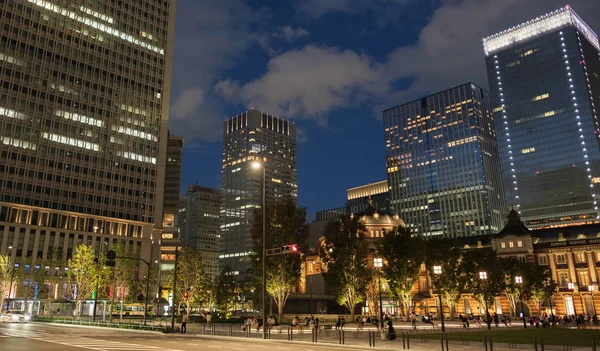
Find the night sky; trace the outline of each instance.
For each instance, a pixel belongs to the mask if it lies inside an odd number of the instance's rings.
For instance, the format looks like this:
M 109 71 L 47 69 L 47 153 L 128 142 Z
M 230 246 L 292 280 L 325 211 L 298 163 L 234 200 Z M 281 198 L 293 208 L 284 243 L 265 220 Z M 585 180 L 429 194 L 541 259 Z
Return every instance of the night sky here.
M 482 38 L 564 6 L 566 0 L 177 0 L 177 15 L 170 122 L 170 130 L 185 137 L 183 161 L 182 191 L 192 182 L 211 187 L 220 187 L 223 120 L 251 107 L 295 121 L 298 128 L 297 166 L 300 204 L 307 207 L 312 220 L 316 211 L 345 205 L 346 188 L 386 179 L 384 143 L 381 110 L 470 81 L 487 88 Z M 600 32 L 600 7 L 597 0 L 573 0 L 568 3 L 596 32 Z

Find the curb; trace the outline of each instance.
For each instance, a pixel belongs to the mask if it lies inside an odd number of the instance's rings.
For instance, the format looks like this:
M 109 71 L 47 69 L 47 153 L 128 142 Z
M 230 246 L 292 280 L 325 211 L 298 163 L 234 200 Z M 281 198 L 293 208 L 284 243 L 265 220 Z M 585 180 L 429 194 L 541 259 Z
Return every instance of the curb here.
M 214 335 L 195 334 L 194 337 L 209 339 L 219 340 L 238 341 L 260 343 L 270 343 L 274 342 L 281 343 L 286 343 L 300 345 L 310 345 L 318 347 L 323 347 L 344 349 L 363 350 L 367 349 L 371 350 L 392 351 L 397 351 L 397 348 L 376 346 L 377 347 L 370 347 L 367 345 L 363 346 L 357 345 L 342 345 L 335 343 L 318 343 L 303 341 L 292 341 L 276 339 L 266 339 L 238 337 L 222 336 L 218 335 Z
M 163 332 L 159 331 L 140 330 L 134 329 L 115 328 L 98 326 L 90 326 L 74 324 L 59 323 L 43 322 L 32 322 L 33 324 L 42 325 L 50 325 L 60 327 L 73 327 L 90 329 L 109 330 L 124 332 L 147 333 L 163 335 Z

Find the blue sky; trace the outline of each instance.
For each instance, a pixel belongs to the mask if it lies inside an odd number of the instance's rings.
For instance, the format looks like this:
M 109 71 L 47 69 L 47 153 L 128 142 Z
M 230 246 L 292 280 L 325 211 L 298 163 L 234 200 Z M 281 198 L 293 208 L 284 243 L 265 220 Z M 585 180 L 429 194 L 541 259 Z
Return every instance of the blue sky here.
M 251 107 L 294 120 L 299 130 L 297 153 L 298 165 L 299 203 L 307 208 L 313 220 L 315 211 L 344 205 L 347 188 L 385 179 L 385 152 L 380 110 L 470 81 L 487 87 L 481 38 L 566 5 L 565 0 L 178 0 L 170 122 L 170 130 L 185 138 L 182 190 L 193 182 L 206 186 L 220 187 L 222 121 Z M 595 0 L 575 0 L 568 2 L 595 31 L 600 31 L 600 7 Z

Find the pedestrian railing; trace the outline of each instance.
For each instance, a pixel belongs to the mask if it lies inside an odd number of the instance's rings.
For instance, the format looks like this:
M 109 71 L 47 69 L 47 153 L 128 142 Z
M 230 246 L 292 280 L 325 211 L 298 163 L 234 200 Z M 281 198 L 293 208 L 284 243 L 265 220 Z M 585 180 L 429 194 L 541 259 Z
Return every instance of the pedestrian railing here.
M 113 322 L 97 320 L 97 321 L 73 318 L 53 318 L 35 317 L 33 320 L 37 322 L 42 322 L 73 325 L 90 326 L 111 328 L 124 329 L 131 329 L 151 331 L 158 331 L 163 332 L 166 330 L 166 326 L 149 324 L 144 325 L 142 322 L 138 323 L 132 323 L 131 321 L 123 322 Z

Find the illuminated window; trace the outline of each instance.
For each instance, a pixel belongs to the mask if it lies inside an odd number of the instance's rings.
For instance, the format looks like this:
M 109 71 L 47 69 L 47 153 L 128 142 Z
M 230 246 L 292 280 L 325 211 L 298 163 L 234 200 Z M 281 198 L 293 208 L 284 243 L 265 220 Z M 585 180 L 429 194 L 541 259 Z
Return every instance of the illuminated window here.
M 522 154 L 526 154 L 530 153 L 535 152 L 535 147 L 530 147 L 532 148 L 523 149 L 521 150 Z
M 538 264 L 541 265 L 546 265 L 548 264 L 547 257 L 546 255 L 539 255 L 538 258 Z
M 509 67 L 513 67 L 520 64 L 520 61 L 518 60 L 507 64 L 506 66 Z
M 145 156 L 129 152 L 118 152 L 119 156 L 121 156 L 125 158 L 153 164 L 156 164 L 156 158 L 147 156 Z
M 586 256 L 585 252 L 579 252 L 575 253 L 575 259 L 576 263 L 585 263 L 586 261 Z
M 505 242 L 501 242 L 501 248 L 506 248 L 506 243 Z
M 595 177 L 591 179 L 591 182 L 595 184 L 600 183 L 600 177 Z
M 149 133 L 133 129 L 127 127 L 119 126 L 114 126 L 114 124 L 111 128 L 112 130 L 122 134 L 124 134 L 156 142 L 158 141 L 158 137 L 155 136 Z
M 107 16 L 92 10 L 82 6 L 81 5 L 80 10 L 83 12 L 92 16 L 100 19 L 107 22 L 112 24 L 114 21 L 113 19 Z
M 130 35 L 107 25 L 85 17 L 81 16 L 74 12 L 65 9 L 48 1 L 42 0 L 27 0 L 28 2 L 58 14 L 106 33 L 152 51 L 164 55 L 164 49 L 162 49 L 144 42 Z
M 501 105 L 500 107 L 496 107 L 493 111 L 495 113 L 503 111 L 504 109 Z
M 532 101 L 538 101 L 549 98 L 549 94 L 548 93 L 544 93 L 546 94 L 543 94 L 536 96 L 533 98 L 532 97 Z
M 56 116 L 63 117 L 70 120 L 90 125 L 95 126 L 102 127 L 104 126 L 104 122 L 100 120 L 70 112 L 59 110 L 58 109 L 55 113 Z
M 99 145 L 94 143 L 89 142 L 64 136 L 56 134 L 43 132 L 42 134 L 42 138 L 55 142 L 63 144 L 77 147 L 95 151 L 99 151 Z
M 514 242 L 513 241 L 509 241 L 509 248 L 514 248 Z
M 547 112 L 542 116 L 547 117 L 553 116 L 555 115 L 555 111 L 549 111 Z
M 556 259 L 557 263 L 560 264 L 564 264 L 566 263 L 566 259 L 565 254 L 557 254 Z
M 32 150 L 36 150 L 37 147 L 36 144 L 25 141 L 20 140 L 7 137 L 0 137 L 0 139 L 4 145 L 8 145 L 21 148 Z
M 27 117 L 25 114 L 18 112 L 14 110 L 9 109 L 2 107 L 0 107 L 0 115 L 3 116 L 7 117 L 12 118 L 23 120 Z
M 517 247 L 523 247 L 523 242 L 520 240 L 518 240 L 517 243 Z
M 25 64 L 24 62 L 15 58 L 11 56 L 0 53 L 0 60 L 3 61 L 20 66 L 24 66 Z

